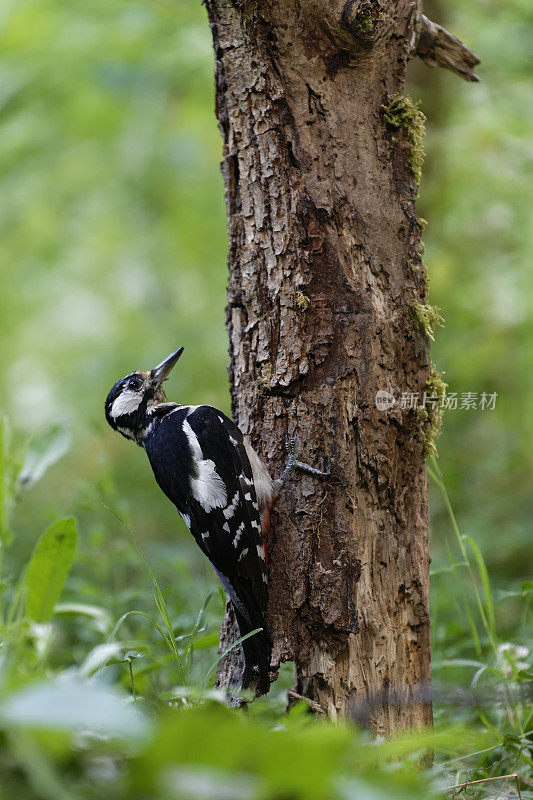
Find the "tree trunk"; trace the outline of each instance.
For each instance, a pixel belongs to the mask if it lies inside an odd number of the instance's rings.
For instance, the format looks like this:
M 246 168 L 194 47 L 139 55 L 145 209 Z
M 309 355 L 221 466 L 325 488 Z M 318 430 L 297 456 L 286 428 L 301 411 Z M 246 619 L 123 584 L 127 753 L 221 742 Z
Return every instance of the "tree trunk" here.
M 332 471 L 329 480 L 298 476 L 283 492 L 274 511 L 268 542 L 270 600 L 268 614 L 276 664 L 292 659 L 296 666 L 296 692 L 316 702 L 330 716 L 357 714 L 380 734 L 431 722 L 431 704 L 417 691 L 430 680 L 429 581 L 427 486 L 424 452 L 427 422 L 422 414 L 397 402 L 390 410 L 376 408 L 376 393 L 383 389 L 398 398 L 404 392 L 423 396 L 430 371 L 428 335 L 416 311 L 427 303 L 420 244 L 421 227 L 414 208 L 419 167 L 416 114 L 397 116 L 390 111 L 391 102 L 402 91 L 407 63 L 415 44 L 419 10 L 411 0 L 354 1 L 322 0 L 206 0 L 216 57 L 216 110 L 224 140 L 224 171 L 230 246 L 227 321 L 230 343 L 233 416 L 277 477 L 284 465 L 286 433 L 297 433 L 301 460 Z M 224 660 L 218 680 L 226 684 L 239 668 L 239 654 L 233 650 Z M 221 638 L 228 640 L 229 618 Z

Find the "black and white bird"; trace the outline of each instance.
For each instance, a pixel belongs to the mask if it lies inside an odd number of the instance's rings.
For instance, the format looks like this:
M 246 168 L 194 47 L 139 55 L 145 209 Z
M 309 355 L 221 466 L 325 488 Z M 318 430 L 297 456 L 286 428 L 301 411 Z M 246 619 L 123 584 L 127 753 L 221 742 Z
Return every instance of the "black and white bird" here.
M 162 385 L 182 354 L 184 348 L 179 348 L 151 371 L 137 370 L 116 382 L 107 396 L 105 407 L 106 418 L 111 427 L 146 450 L 157 483 L 179 512 L 200 548 L 210 561 L 233 605 L 241 636 L 257 629 L 263 629 L 242 642 L 245 659 L 244 689 L 252 683 L 258 694 L 267 692 L 270 680 L 271 641 L 264 618 L 268 595 L 266 561 L 263 533 L 268 523 L 269 511 L 284 482 L 295 468 L 320 476 L 325 474 L 296 460 L 294 442 L 290 446 L 287 467 L 281 478 L 275 481 L 240 429 L 223 413 L 208 405 L 191 406 L 167 401 Z

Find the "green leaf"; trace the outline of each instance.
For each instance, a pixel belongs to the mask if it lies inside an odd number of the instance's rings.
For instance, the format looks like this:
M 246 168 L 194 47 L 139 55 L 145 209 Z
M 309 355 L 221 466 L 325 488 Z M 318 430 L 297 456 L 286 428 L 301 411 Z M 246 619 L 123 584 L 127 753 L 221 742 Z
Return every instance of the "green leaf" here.
M 96 682 L 86 682 L 70 675 L 25 687 L 7 698 L 0 706 L 0 724 L 5 727 L 17 726 L 53 730 L 90 730 L 102 734 L 124 738 L 136 738 L 147 733 L 149 726 L 147 721 L 135 706 L 125 704 L 126 697 Z
M 123 648 L 122 642 L 107 642 L 109 643 L 98 644 L 89 652 L 81 666 L 79 668 L 79 672 L 82 677 L 89 677 L 97 670 L 110 662 L 112 658 L 116 658 L 121 661 L 123 660 L 121 655 Z
M 32 439 L 26 454 L 23 466 L 18 477 L 18 483 L 25 488 L 29 488 L 42 478 L 48 468 L 58 461 L 69 450 L 71 439 L 70 434 L 64 425 L 56 424 L 47 429 L 42 433 Z
M 134 650 L 130 650 L 125 653 L 124 657 L 124 661 L 132 661 L 136 659 L 145 657 L 149 653 L 148 647 L 142 646 L 141 648 Z
M 129 777 L 132 796 L 160 796 L 159 786 L 163 775 L 175 769 L 187 771 L 193 769 L 224 770 L 228 779 L 233 775 L 240 776 L 243 772 L 258 783 L 259 795 L 249 793 L 247 797 L 276 798 L 292 798 L 300 800 L 322 800 L 333 795 L 333 779 L 348 754 L 353 732 L 346 726 L 312 726 L 274 732 L 260 723 L 251 724 L 242 714 L 236 714 L 219 703 L 208 702 L 201 705 L 162 717 L 157 737 L 132 765 Z M 195 794 L 196 798 L 218 798 L 217 793 L 209 780 L 206 795 Z M 169 797 L 188 798 L 183 786 Z
M 143 658 L 149 654 L 149 649 L 143 646 L 141 649 L 129 650 L 121 656 L 109 658 L 105 663 L 104 666 L 109 666 L 119 664 L 130 663 L 138 659 Z
M 107 633 L 111 627 L 111 619 L 108 611 L 100 606 L 78 603 L 62 603 L 55 605 L 54 612 L 55 615 L 81 615 L 93 619 L 96 627 L 101 633 Z
M 73 560 L 76 544 L 77 535 L 76 522 L 72 517 L 54 522 L 42 535 L 38 541 L 27 569 L 25 580 L 27 615 L 37 622 L 48 622 L 53 615 L 54 607 L 60 596 L 67 575 Z

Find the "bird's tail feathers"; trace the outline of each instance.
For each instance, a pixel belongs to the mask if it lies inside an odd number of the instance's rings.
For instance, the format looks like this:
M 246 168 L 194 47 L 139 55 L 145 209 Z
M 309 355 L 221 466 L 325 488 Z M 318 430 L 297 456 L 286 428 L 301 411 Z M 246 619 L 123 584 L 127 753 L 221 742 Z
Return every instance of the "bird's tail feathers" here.
M 270 665 L 272 649 L 272 643 L 263 619 L 257 621 L 251 625 L 237 610 L 236 615 L 241 636 L 245 635 L 258 628 L 263 628 L 251 636 L 243 640 L 241 644 L 244 652 L 245 666 L 242 689 L 253 687 L 258 695 L 266 694 L 269 690 L 271 673 Z
M 253 686 L 258 695 L 268 692 L 270 685 L 271 671 L 270 667 L 272 650 L 272 644 L 263 613 L 247 581 L 243 581 L 234 587 L 238 596 L 239 606 L 234 602 L 235 611 L 241 637 L 257 629 L 263 629 L 244 640 L 241 644 L 244 652 L 245 662 L 245 671 L 242 689 Z

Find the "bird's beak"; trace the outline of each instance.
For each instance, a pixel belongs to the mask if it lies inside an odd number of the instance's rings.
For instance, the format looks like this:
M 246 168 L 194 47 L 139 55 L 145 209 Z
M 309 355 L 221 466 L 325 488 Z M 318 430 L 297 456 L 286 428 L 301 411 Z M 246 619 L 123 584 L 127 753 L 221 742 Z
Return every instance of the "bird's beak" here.
M 150 375 L 151 381 L 155 386 L 159 387 L 163 381 L 167 379 L 171 371 L 179 359 L 185 348 L 181 347 L 171 354 L 158 365 L 150 371 Z

